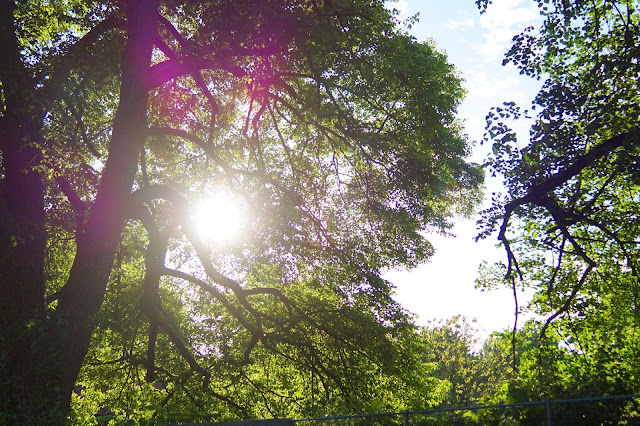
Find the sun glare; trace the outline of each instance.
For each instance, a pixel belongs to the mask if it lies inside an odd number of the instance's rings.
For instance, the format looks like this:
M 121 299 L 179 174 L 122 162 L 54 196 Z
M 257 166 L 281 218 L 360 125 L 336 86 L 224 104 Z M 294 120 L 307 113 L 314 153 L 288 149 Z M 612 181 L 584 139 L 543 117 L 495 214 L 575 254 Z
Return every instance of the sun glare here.
M 229 243 L 237 234 L 240 227 L 240 210 L 236 202 L 229 196 L 219 194 L 212 197 L 202 200 L 195 206 L 194 215 L 195 227 L 202 240 L 220 244 Z

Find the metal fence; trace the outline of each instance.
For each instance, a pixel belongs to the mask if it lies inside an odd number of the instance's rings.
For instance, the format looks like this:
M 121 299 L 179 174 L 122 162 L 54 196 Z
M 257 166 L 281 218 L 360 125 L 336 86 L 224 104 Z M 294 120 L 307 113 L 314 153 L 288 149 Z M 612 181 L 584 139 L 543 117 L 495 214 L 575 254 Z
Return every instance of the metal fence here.
M 620 424 L 640 425 L 640 413 L 635 409 L 640 406 L 640 401 L 632 401 L 640 398 L 640 394 L 621 395 L 567 399 L 535 401 L 505 404 L 434 409 L 413 411 L 342 416 L 332 416 L 291 420 L 299 426 L 320 423 L 324 426 L 331 425 L 442 425 L 483 425 L 487 424 L 506 425 L 517 424 L 564 425 Z M 625 411 L 625 419 L 618 413 Z

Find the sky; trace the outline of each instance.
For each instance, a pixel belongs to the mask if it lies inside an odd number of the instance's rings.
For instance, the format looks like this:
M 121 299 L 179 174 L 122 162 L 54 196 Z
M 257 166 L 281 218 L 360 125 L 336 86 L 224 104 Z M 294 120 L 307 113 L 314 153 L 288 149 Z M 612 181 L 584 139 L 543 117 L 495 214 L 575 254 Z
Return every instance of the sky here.
M 450 63 L 454 64 L 465 81 L 467 96 L 458 111 L 470 140 L 480 142 L 484 133 L 484 119 L 491 107 L 498 106 L 507 101 L 514 101 L 527 108 L 540 88 L 540 82 L 519 74 L 514 66 L 502 67 L 502 60 L 513 36 L 529 25 L 537 23 L 540 19 L 535 2 L 530 0 L 494 0 L 485 14 L 481 16 L 473 0 L 400 0 L 388 5 L 399 10 L 401 19 L 419 13 L 419 22 L 409 31 L 420 41 L 433 40 L 439 50 L 446 52 Z M 512 291 L 507 289 L 482 292 L 474 288 L 479 266 L 484 260 L 490 263 L 506 259 L 504 249 L 497 247 L 497 234 L 476 244 L 473 239 L 477 235 L 475 217 L 469 220 L 457 218 L 453 232 L 456 237 L 428 236 L 436 251 L 430 262 L 411 271 L 390 271 L 384 276 L 396 285 L 396 299 L 409 311 L 417 315 L 417 324 L 428 325 L 429 321 L 447 319 L 459 314 L 475 320 L 481 337 L 487 337 L 491 332 L 513 327 L 515 306 Z M 471 160 L 478 162 L 483 161 L 491 147 L 476 143 Z M 487 179 L 485 199 L 489 199 L 492 192 L 500 192 L 502 187 L 500 179 Z M 516 128 L 519 141 L 526 141 L 528 134 L 528 123 L 523 123 Z M 519 293 L 519 302 L 527 300 L 527 294 Z

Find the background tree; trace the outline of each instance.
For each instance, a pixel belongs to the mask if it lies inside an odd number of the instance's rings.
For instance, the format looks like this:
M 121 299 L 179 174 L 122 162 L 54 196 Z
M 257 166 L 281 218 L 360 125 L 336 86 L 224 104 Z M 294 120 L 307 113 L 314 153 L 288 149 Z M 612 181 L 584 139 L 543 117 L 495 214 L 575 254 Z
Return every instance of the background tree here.
M 454 114 L 463 92 L 454 70 L 434 47 L 407 36 L 380 0 L 207 2 L 143 0 L 98 2 L 3 2 L 0 8 L 1 99 L 0 148 L 2 154 L 0 248 L 0 394 L 3 423 L 61 422 L 68 410 L 72 390 L 87 354 L 106 371 L 124 360 L 135 366 L 129 378 L 142 391 L 141 368 L 146 382 L 167 388 L 165 398 L 201 404 L 188 389 L 197 383 L 203 395 L 226 416 L 247 412 L 241 401 L 254 401 L 257 396 L 238 396 L 238 392 L 260 394 L 273 414 L 284 412 L 281 401 L 305 401 L 291 395 L 262 397 L 271 384 L 254 380 L 250 367 L 255 360 L 277 359 L 282 381 L 293 364 L 313 373 L 312 389 L 346 410 L 358 408 L 370 395 L 347 393 L 383 374 L 390 374 L 379 392 L 393 388 L 392 378 L 419 366 L 410 359 L 388 355 L 406 347 L 411 327 L 401 308 L 390 298 L 391 284 L 379 278 L 384 267 L 419 264 L 433 252 L 423 231 L 446 231 L 453 211 L 469 212 L 482 174 L 475 165 L 464 162 L 469 148 Z M 232 245 L 221 247 L 204 240 L 195 227 L 190 200 L 216 191 L 235 195 L 245 213 L 245 231 Z M 141 327 L 140 312 L 149 322 Z
M 477 338 L 478 330 L 464 317 L 456 316 L 445 322 L 422 329 L 421 334 L 425 340 L 427 348 L 425 361 L 432 363 L 434 367 L 433 373 L 436 377 L 447 381 L 450 385 L 446 398 L 441 404 L 451 407 L 461 407 L 494 402 L 492 398 L 508 373 L 509 365 L 506 358 L 499 356 L 503 351 L 496 351 L 491 347 L 491 338 L 484 344 Z

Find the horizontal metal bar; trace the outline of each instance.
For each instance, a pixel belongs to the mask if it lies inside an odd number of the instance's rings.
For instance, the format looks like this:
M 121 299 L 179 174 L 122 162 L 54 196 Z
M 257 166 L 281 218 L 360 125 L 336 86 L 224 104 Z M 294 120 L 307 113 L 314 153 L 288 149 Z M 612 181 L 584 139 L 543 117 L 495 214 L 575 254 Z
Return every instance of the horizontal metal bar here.
M 514 407 L 553 404 L 573 403 L 578 402 L 590 402 L 619 399 L 625 399 L 640 398 L 640 394 L 628 394 L 624 395 L 619 395 L 579 398 L 533 401 L 514 403 L 495 404 L 491 405 L 460 407 L 446 408 L 399 412 L 393 412 L 352 415 L 332 416 L 312 418 L 300 419 L 293 419 L 294 422 L 311 421 L 321 421 L 381 417 L 406 416 L 424 414 L 430 414 L 461 411 L 476 411 L 486 409 L 494 409 Z

